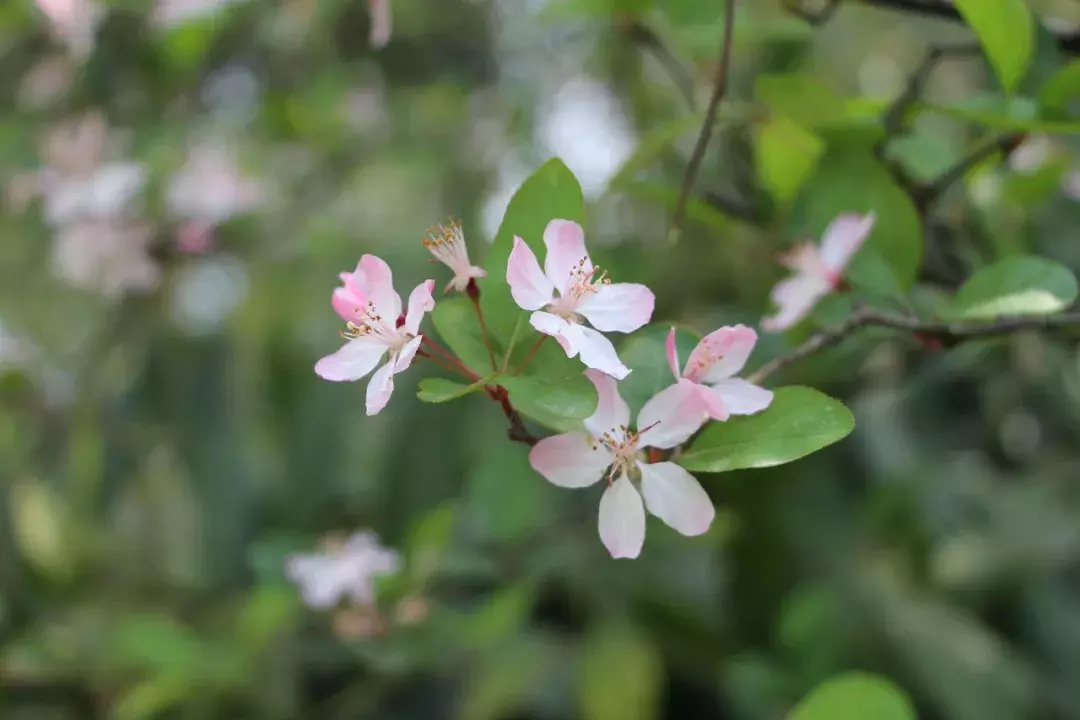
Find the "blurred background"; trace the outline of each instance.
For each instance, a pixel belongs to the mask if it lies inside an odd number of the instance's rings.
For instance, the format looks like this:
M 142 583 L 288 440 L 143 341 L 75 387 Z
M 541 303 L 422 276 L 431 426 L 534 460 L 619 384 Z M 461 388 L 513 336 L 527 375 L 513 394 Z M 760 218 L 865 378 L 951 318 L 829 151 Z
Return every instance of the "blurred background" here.
M 1074 347 L 1034 334 L 934 353 L 906 338 L 868 333 L 771 381 L 814 385 L 852 407 L 858 428 L 842 443 L 788 466 L 703 477 L 719 513 L 709 534 L 687 539 L 654 522 L 640 560 L 612 562 L 596 535 L 597 488 L 563 493 L 529 470 L 525 447 L 506 442 L 504 418 L 482 394 L 435 406 L 414 399 L 421 371 L 401 375 L 391 406 L 374 418 L 363 414 L 363 385 L 322 382 L 311 367 L 340 343 L 330 291 L 365 251 L 385 257 L 406 290 L 428 276 L 446 282 L 419 242 L 430 224 L 461 217 L 474 259 L 482 262 L 513 190 L 547 158 L 560 156 L 579 178 L 589 204 L 589 246 L 617 279 L 650 284 L 659 299 L 654 318 L 709 330 L 728 322 L 758 323 L 780 270 L 775 253 L 817 231 L 806 218 L 819 190 L 846 201 L 834 178 L 807 176 L 799 162 L 763 176 L 758 132 L 779 110 L 811 126 L 818 109 L 847 109 L 822 137 L 857 142 L 904 89 L 931 46 L 971 43 L 963 24 L 848 3 L 817 28 L 770 0 L 738 2 L 731 84 L 679 244 L 666 243 L 669 219 L 715 73 L 723 2 L 700 0 L 391 0 L 392 34 L 375 48 L 366 0 L 169 0 L 107 3 L 7 0 L 0 7 L 0 183 L 0 717 L 15 720 L 286 718 L 688 720 L 781 718 L 820 681 L 854 668 L 886 675 L 907 691 L 926 720 L 1080 719 L 1080 360 Z M 1080 270 L 1080 184 L 1071 172 L 1080 120 L 1060 119 L 1048 136 L 1022 102 L 1065 61 L 1052 38 L 1080 25 L 1080 6 L 1071 0 L 1031 1 L 1043 25 L 1030 79 L 1009 107 L 979 55 L 941 63 L 919 95 L 941 111 L 921 113 L 887 149 L 915 178 L 935 178 L 998 127 L 1017 133 L 1018 150 L 986 161 L 928 208 L 902 206 L 900 229 L 926 241 L 914 302 L 931 304 L 981 264 L 1014 252 L 1040 253 Z M 285 558 L 363 529 L 400 552 L 405 570 L 372 608 L 312 611 L 283 573 Z M 753 366 L 797 343 L 803 331 L 762 339 Z M 762 92 L 761 76 L 801 78 L 781 94 Z

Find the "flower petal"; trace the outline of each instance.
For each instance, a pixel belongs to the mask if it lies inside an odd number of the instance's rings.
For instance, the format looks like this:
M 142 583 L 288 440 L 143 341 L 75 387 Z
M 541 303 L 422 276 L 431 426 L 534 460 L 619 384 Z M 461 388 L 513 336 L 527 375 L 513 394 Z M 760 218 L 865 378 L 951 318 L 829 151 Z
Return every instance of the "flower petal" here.
M 773 392 L 755 385 L 745 380 L 737 378 L 731 378 L 719 382 L 704 390 L 715 394 L 731 415 L 748 415 L 762 411 L 768 407 L 773 398 Z
M 593 329 L 579 325 L 575 326 L 580 336 L 576 341 L 578 353 L 582 361 L 587 367 L 602 371 L 618 380 L 625 378 L 631 371 L 620 361 L 613 345 L 605 336 Z
M 349 340 L 338 351 L 319 360 L 315 366 L 315 372 L 324 379 L 337 382 L 346 381 L 354 381 L 365 376 L 373 370 L 387 351 L 385 346 L 365 338 Z
M 408 302 L 408 307 L 404 327 L 409 334 L 414 335 L 418 333 L 421 321 L 425 313 L 432 310 L 436 304 L 431 293 L 434 287 L 434 281 L 429 279 L 419 285 L 411 292 Z
M 660 448 L 672 448 L 684 442 L 705 423 L 709 417 L 700 394 L 698 385 L 686 379 L 682 379 L 653 396 L 643 407 L 638 416 L 638 428 L 642 433 L 639 441 L 642 445 Z
M 362 317 L 366 302 L 364 298 L 353 293 L 347 285 L 344 287 L 339 287 L 335 289 L 332 295 L 332 306 L 339 316 L 346 322 L 356 322 Z
M 580 327 L 567 321 L 559 316 L 547 312 L 537 311 L 530 316 L 530 323 L 537 331 L 555 338 L 563 349 L 567 357 L 574 357 L 578 353 L 581 335 Z
M 394 362 L 394 374 L 399 373 L 410 367 L 413 360 L 422 342 L 422 336 L 417 336 L 409 341 L 399 352 Z
M 629 408 L 619 393 L 616 380 L 604 373 L 597 370 L 586 370 L 584 374 L 596 388 L 598 393 L 598 404 L 595 412 L 588 418 L 584 422 L 586 428 L 594 437 L 598 437 L 604 433 L 616 429 L 626 428 L 629 424 L 630 418 Z
M 370 25 L 369 42 L 376 50 L 384 47 L 390 40 L 392 29 L 392 21 L 389 4 L 389 0 L 369 0 Z
M 587 298 L 577 309 L 597 330 L 608 332 L 633 332 L 650 321 L 653 312 L 655 301 L 654 294 L 645 285 L 629 283 L 620 283 L 608 285 L 601 285 L 597 292 Z
M 757 341 L 757 333 L 752 329 L 740 324 L 735 326 L 723 327 L 707 335 L 695 348 L 688 361 L 689 375 L 698 382 L 715 382 L 733 376 L 743 368 Z
M 651 464 L 639 463 L 642 493 L 649 511 L 681 534 L 688 536 L 700 535 L 708 530 L 715 516 L 715 512 L 711 499 L 698 482 L 687 470 L 670 461 Z
M 806 317 L 819 300 L 830 292 L 831 288 L 825 280 L 813 275 L 800 274 L 780 282 L 772 290 L 772 299 L 778 306 L 777 313 L 762 319 L 760 327 L 767 332 L 781 332 L 794 326 Z
M 838 277 L 864 242 L 872 230 L 876 221 L 876 215 L 872 212 L 864 216 L 851 213 L 838 216 L 825 230 L 821 245 L 821 255 L 822 263 L 831 274 Z
M 323 610 L 331 608 L 337 604 L 345 591 L 338 563 L 335 559 L 316 554 L 304 555 L 297 554 L 286 558 L 284 571 L 287 578 L 299 586 L 302 598 L 307 606 L 316 610 Z
M 510 286 L 512 296 L 518 306 L 526 310 L 538 310 L 548 304 L 553 298 L 554 289 L 550 281 L 540 268 L 539 264 L 530 247 L 520 238 L 515 235 L 514 242 L 507 264 L 507 282 Z
M 366 254 L 361 257 L 357 269 L 353 275 L 353 280 L 357 285 L 360 293 L 374 303 L 376 312 L 382 316 L 389 323 L 395 323 L 401 312 L 401 301 L 399 295 L 394 291 L 391 270 L 387 263 L 377 256 Z
M 585 247 L 584 232 L 578 223 L 567 220 L 556 219 L 549 222 L 544 232 L 543 238 L 547 251 L 545 262 L 545 272 L 550 282 L 560 293 L 564 293 L 572 274 L 581 269 L 587 274 L 592 272 L 593 266 Z M 580 264 L 584 259 L 584 265 Z
M 611 464 L 611 454 L 586 433 L 566 433 L 543 438 L 532 448 L 529 454 L 530 465 L 548 481 L 561 487 L 572 488 L 579 488 L 592 485 L 603 477 L 604 470 Z
M 665 345 L 666 354 L 669 365 L 675 378 L 679 379 L 682 375 L 679 363 L 678 353 L 676 341 L 676 328 L 672 326 L 667 337 Z
M 613 558 L 636 558 L 640 553 L 644 541 L 645 531 L 645 516 L 641 498 L 630 482 L 625 476 L 621 476 L 604 492 L 600 503 L 598 524 L 600 537 Z
M 394 378 L 395 370 L 393 362 L 387 362 L 374 373 L 369 381 L 366 392 L 366 414 L 370 416 L 377 414 L 387 405 L 394 389 Z

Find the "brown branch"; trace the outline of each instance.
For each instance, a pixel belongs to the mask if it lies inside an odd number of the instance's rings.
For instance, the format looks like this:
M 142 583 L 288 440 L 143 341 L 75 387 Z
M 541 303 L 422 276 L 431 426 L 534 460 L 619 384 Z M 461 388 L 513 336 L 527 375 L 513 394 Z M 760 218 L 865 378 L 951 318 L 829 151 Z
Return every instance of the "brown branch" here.
M 508 431 L 508 436 L 511 441 L 524 443 L 530 446 L 536 445 L 539 440 L 526 429 L 523 420 L 510 401 L 507 390 L 501 386 L 497 386 L 488 389 L 489 395 L 499 403 L 510 424 Z
M 690 110 L 696 109 L 695 88 L 694 79 L 691 73 L 683 66 L 675 55 L 655 31 L 637 19 L 619 19 L 618 26 L 625 33 L 630 42 L 653 54 L 657 60 L 667 73 L 685 101 Z
M 728 77 L 732 54 L 735 0 L 725 0 L 725 10 L 724 29 L 714 87 L 706 111 L 706 116 L 688 164 L 672 220 L 671 237 L 677 237 L 684 220 L 686 208 L 695 178 L 702 162 L 713 131 L 720 103 L 727 89 Z
M 768 362 L 747 378 L 752 383 L 759 384 L 769 376 L 803 359 L 840 344 L 844 339 L 862 329 L 869 327 L 884 327 L 908 333 L 923 341 L 934 340 L 946 345 L 953 344 L 965 340 L 996 337 L 1030 329 L 1080 328 L 1080 313 L 1070 313 L 1042 316 L 1005 316 L 989 321 L 924 322 L 916 318 L 889 313 L 866 307 L 856 310 L 840 324 L 821 330 L 790 352 Z
M 948 189 L 981 163 L 999 152 L 1006 158 L 1019 146 L 1023 139 L 1023 135 L 1006 133 L 981 146 L 946 170 L 931 182 L 917 187 L 911 192 L 917 208 L 924 214 Z

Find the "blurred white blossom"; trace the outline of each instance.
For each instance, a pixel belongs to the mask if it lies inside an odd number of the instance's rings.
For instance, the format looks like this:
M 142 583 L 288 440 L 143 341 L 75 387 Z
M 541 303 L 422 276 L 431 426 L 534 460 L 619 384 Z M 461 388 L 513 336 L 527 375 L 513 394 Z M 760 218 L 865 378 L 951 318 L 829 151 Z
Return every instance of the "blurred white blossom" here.
M 53 35 L 67 46 L 72 56 L 81 60 L 90 55 L 93 50 L 97 28 L 105 13 L 104 7 L 94 0 L 36 0 L 37 5 L 49 21 Z
M 371 605 L 374 601 L 374 577 L 395 572 L 399 568 L 400 562 L 398 552 L 380 545 L 375 533 L 364 531 L 356 533 L 343 543 L 328 543 L 324 553 L 293 555 L 286 559 L 285 570 L 287 577 L 298 585 L 305 602 L 313 609 L 331 609 L 345 597 L 360 605 Z
M 163 27 L 169 27 L 211 15 L 241 0 L 158 0 L 153 17 L 153 23 Z
M 222 143 L 204 141 L 193 145 L 182 168 L 174 173 L 169 183 L 166 202 L 170 215 L 175 219 L 193 221 L 204 226 L 212 227 L 226 221 L 235 215 L 252 211 L 264 203 L 268 194 L 262 181 L 243 176 L 232 152 Z
M 153 230 L 149 225 L 128 224 L 119 219 L 85 218 L 59 230 L 54 240 L 53 258 L 54 274 L 77 288 L 97 292 L 111 299 L 130 291 L 146 291 L 156 287 L 160 279 L 160 269 L 149 253 L 150 244 L 153 237 Z

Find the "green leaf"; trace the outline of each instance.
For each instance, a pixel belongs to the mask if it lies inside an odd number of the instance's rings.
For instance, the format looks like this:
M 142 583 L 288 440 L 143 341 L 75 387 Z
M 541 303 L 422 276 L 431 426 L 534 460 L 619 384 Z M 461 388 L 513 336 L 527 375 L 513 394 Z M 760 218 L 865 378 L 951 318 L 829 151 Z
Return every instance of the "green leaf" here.
M 888 679 L 861 672 L 852 672 L 834 678 L 818 686 L 788 715 L 788 720 L 890 720 L 916 720 L 915 710 L 908 696 Z
M 669 366 L 666 355 L 666 340 L 672 325 L 663 323 L 652 323 L 635 332 L 620 345 L 619 352 L 620 359 L 632 372 L 618 384 L 619 392 L 631 410 L 631 417 L 635 417 L 645 403 L 657 393 L 675 383 L 675 378 Z M 676 328 L 676 343 L 680 364 L 684 365 L 689 355 L 701 338 L 699 334 L 683 328 Z
M 480 376 L 492 372 L 491 361 L 472 301 L 465 297 L 460 296 L 438 301 L 431 314 L 432 320 L 440 338 L 448 348 L 469 367 Z M 497 357 L 501 354 L 500 345 L 491 339 Z
M 959 289 L 955 297 L 952 315 L 957 318 L 987 319 L 1002 315 L 1037 315 L 1054 313 L 1068 306 L 1076 299 L 1078 290 L 1076 279 L 1068 269 L 1053 261 L 1033 256 L 1021 256 L 1007 259 L 979 270 Z
M 813 171 L 825 150 L 824 142 L 818 136 L 786 117 L 777 116 L 758 127 L 754 146 L 758 173 L 761 183 L 776 200 L 785 204 L 793 200 L 802 185 Z
M 1046 109 L 1055 111 L 1063 109 L 1068 102 L 1080 94 L 1080 60 L 1074 60 L 1057 71 L 1041 88 L 1039 94 L 1039 102 Z
M 1033 56 L 1035 37 L 1035 24 L 1025 0 L 955 0 L 955 5 L 978 37 L 1002 85 L 1008 92 L 1014 90 L 1024 75 Z
M 451 542 L 456 518 L 454 505 L 444 504 L 422 517 L 416 524 L 409 535 L 406 565 L 414 586 L 422 586 L 430 579 Z
M 833 123 L 842 119 L 844 103 L 838 94 L 814 76 L 803 74 L 775 74 L 758 76 L 754 88 L 754 96 L 757 101 L 767 107 L 775 114 L 785 116 L 802 125 L 815 126 Z
M 441 403 L 456 399 L 476 391 L 493 382 L 497 375 L 492 374 L 471 384 L 467 385 L 442 378 L 425 378 L 420 381 L 417 397 L 422 401 L 432 403 Z
M 895 278 L 892 283 L 905 289 L 913 283 L 921 261 L 923 245 L 923 229 L 918 213 L 910 198 L 894 181 L 885 169 L 862 144 L 837 144 L 829 149 L 810 180 L 803 187 L 792 209 L 790 232 L 795 237 L 810 235 L 817 241 L 825 229 L 838 215 L 848 212 L 876 212 L 877 221 L 872 232 L 853 260 L 849 270 L 853 278 L 872 263 L 871 255 L 877 254 L 886 262 Z
M 551 520 L 552 509 L 558 501 L 559 489 L 545 480 L 533 470 L 528 460 L 528 449 L 519 443 L 497 442 L 484 452 L 467 475 L 465 501 L 471 527 L 475 527 L 480 534 L 503 543 L 521 539 Z
M 841 402 L 810 388 L 802 387 L 784 387 L 776 390 L 773 401 L 765 411 L 751 416 L 735 416 L 724 422 L 715 422 L 708 425 L 678 462 L 689 470 L 703 472 L 720 472 L 738 469 L 770 467 L 794 461 L 841 440 L 854 429 L 854 417 Z
M 584 367 L 580 365 L 570 373 L 561 376 L 545 375 L 501 376 L 498 381 L 509 393 L 512 404 L 522 413 L 555 430 L 570 431 L 580 428 L 580 421 L 590 416 L 597 408 L 598 398 L 595 386 L 583 375 Z
M 649 720 L 656 718 L 662 677 L 662 663 L 656 650 L 648 640 L 625 625 L 610 625 L 593 632 L 586 638 L 581 660 L 581 704 L 583 720 Z
M 552 219 L 565 219 L 584 224 L 585 205 L 581 189 L 576 178 L 563 162 L 557 158 L 548 161 L 523 183 L 511 199 L 485 264 L 487 277 L 478 280 L 483 310 L 488 327 L 501 344 L 506 344 L 521 310 L 512 299 L 506 279 L 507 263 L 516 235 L 528 244 L 542 264 L 546 254 L 543 242 L 543 232 Z M 445 301 L 434 308 L 437 312 Z
M 144 682 L 138 683 L 122 694 L 116 702 L 114 712 L 117 720 L 151 720 L 160 716 L 165 711 L 179 704 L 190 695 L 192 687 L 192 679 L 182 675 L 160 675 Z
M 61 498 L 47 485 L 37 480 L 30 478 L 17 481 L 11 485 L 12 519 L 15 539 L 24 557 L 41 572 L 60 580 L 69 579 L 74 568 L 73 548 L 68 530 L 68 512 Z

